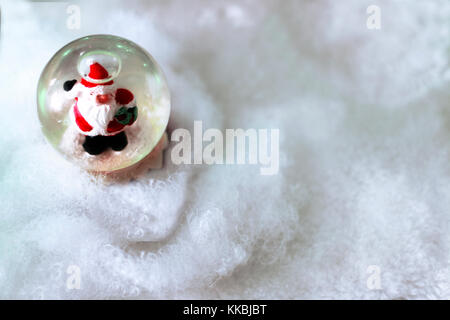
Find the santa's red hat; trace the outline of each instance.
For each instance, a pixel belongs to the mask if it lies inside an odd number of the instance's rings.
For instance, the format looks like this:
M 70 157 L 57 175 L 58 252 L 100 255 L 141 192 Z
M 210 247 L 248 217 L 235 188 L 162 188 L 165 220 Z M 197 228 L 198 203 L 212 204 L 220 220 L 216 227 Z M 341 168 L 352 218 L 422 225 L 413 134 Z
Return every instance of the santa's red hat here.
M 90 79 L 99 80 L 107 79 L 110 77 L 108 71 L 100 64 L 96 62 L 95 62 L 90 65 L 90 70 L 88 76 Z M 81 79 L 81 84 L 89 88 L 95 87 L 99 85 L 109 85 L 113 84 L 113 80 L 103 83 L 94 83 L 89 81 L 84 78 Z

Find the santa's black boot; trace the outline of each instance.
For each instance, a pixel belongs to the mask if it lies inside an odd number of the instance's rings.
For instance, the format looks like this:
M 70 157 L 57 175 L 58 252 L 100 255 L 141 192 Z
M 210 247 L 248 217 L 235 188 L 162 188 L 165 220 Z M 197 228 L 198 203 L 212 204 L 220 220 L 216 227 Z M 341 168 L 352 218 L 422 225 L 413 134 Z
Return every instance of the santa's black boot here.
M 90 137 L 92 136 L 86 136 L 85 142 L 82 145 L 85 151 L 91 155 L 98 155 L 105 151 L 108 147 L 109 147 L 108 142 L 105 136 L 97 135 L 99 136 Z
M 109 142 L 109 146 L 115 151 L 120 151 L 124 149 L 127 145 L 128 143 L 126 135 L 124 131 L 121 132 L 113 136 L 109 136 L 108 138 Z

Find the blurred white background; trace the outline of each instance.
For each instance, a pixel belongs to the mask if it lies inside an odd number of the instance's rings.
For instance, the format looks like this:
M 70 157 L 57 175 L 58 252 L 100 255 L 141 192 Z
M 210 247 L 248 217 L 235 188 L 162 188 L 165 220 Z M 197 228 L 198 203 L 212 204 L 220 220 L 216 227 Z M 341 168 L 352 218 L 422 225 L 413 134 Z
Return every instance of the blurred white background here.
M 0 98 L 2 131 L 0 141 L 0 298 L 317 298 L 450 298 L 450 222 L 450 120 L 449 105 L 450 4 L 448 0 L 416 1 L 375 0 L 315 1 L 129 1 L 29 2 L 1 0 Z M 167 158 L 164 170 L 149 173 L 130 183 L 104 186 L 62 159 L 48 144 L 41 133 L 36 111 L 36 86 L 40 73 L 53 54 L 67 43 L 87 34 L 109 33 L 127 38 L 147 49 L 163 67 L 172 93 L 172 112 L 169 129 L 192 128 L 194 120 L 202 120 L 205 128 L 280 128 L 280 173 L 273 176 L 260 176 L 258 166 L 174 166 Z M 368 6 L 375 5 L 380 9 L 381 30 L 367 29 Z M 80 8 L 80 29 L 69 29 L 67 25 L 71 4 Z M 80 289 L 68 286 L 74 270 L 78 270 Z

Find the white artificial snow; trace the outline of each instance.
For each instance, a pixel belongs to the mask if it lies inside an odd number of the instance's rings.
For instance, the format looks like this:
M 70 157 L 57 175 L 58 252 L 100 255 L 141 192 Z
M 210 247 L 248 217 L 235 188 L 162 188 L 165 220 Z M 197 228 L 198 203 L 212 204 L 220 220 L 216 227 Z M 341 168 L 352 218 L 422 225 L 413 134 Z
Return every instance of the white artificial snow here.
M 67 29 L 67 3 L 10 1 L 1 1 L 0 99 L 1 111 L 0 166 L 0 298 L 267 298 L 450 298 L 450 109 L 449 97 L 450 3 L 446 0 L 420 1 L 368 1 L 362 0 L 276 1 L 110 1 L 80 2 L 81 29 Z M 163 67 L 172 93 L 171 131 L 180 127 L 192 130 L 194 120 L 202 120 L 205 128 L 280 128 L 280 170 L 276 176 L 260 176 L 258 165 L 174 166 L 168 156 L 173 143 L 166 152 L 165 169 L 148 173 L 131 182 L 104 185 L 66 161 L 44 140 L 35 109 L 37 80 L 46 62 L 63 45 L 86 34 L 110 33 L 130 39 L 148 50 Z M 381 30 L 366 29 L 366 7 L 375 4 L 381 8 Z M 80 268 L 81 289 L 67 289 L 70 266 Z M 374 265 L 381 276 L 379 291 L 367 286 Z

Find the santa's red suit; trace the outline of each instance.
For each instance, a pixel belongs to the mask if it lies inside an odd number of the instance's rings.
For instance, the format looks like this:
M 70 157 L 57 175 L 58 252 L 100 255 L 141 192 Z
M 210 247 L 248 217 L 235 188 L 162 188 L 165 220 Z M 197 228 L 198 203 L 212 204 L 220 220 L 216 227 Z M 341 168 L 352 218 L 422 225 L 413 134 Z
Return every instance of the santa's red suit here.
M 113 80 L 108 80 L 109 76 L 108 71 L 100 64 L 94 61 L 89 68 L 89 73 L 86 78 L 91 79 L 91 82 L 83 77 L 80 81 L 74 80 L 66 81 L 63 86 L 64 90 L 67 91 L 68 98 L 74 101 L 70 111 L 70 118 L 80 132 L 86 136 L 83 146 L 84 150 L 92 155 L 97 155 L 110 148 L 115 151 L 120 151 L 124 149 L 128 143 L 124 130 L 126 126 L 132 125 L 137 120 L 137 109 L 135 97 L 132 92 L 124 88 L 117 88 Z M 99 82 L 94 84 L 92 80 Z
M 124 130 L 125 126 L 133 124 L 137 117 L 136 101 L 132 92 L 124 88 L 117 88 L 113 80 L 99 84 L 90 82 L 83 78 L 78 82 L 74 80 L 68 81 L 64 84 L 64 88 L 68 93 L 69 99 L 74 99 L 74 103 L 70 112 L 71 118 L 81 133 L 88 136 L 108 136 L 115 135 Z M 97 80 L 109 79 L 109 75 L 106 69 L 98 63 L 93 63 L 90 67 L 89 78 Z

